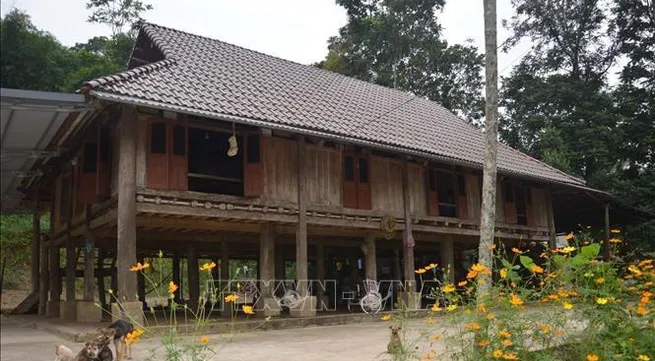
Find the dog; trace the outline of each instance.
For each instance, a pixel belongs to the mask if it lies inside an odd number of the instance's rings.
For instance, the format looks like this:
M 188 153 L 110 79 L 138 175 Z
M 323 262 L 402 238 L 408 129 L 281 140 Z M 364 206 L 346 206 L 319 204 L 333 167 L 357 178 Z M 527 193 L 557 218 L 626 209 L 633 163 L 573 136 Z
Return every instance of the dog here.
M 102 343 L 96 340 L 92 341 L 85 342 L 85 347 L 78 353 L 72 361 L 96 361 L 102 347 Z
M 55 361 L 73 361 L 75 355 L 71 349 L 63 345 L 56 345 L 55 352 Z
M 402 327 L 398 326 L 390 326 L 389 328 L 391 332 L 390 339 L 389 344 L 388 342 L 387 349 L 388 353 L 392 354 L 396 353 L 400 350 L 402 349 L 402 344 L 401 339 L 399 333 Z
M 107 346 L 113 341 L 116 353 L 115 361 L 122 361 L 124 357 L 128 359 L 132 359 L 131 346 L 126 343 L 126 335 L 134 331 L 134 326 L 129 322 L 122 320 L 118 320 L 107 327 L 98 329 L 99 333 L 96 340 L 100 341 L 104 346 Z

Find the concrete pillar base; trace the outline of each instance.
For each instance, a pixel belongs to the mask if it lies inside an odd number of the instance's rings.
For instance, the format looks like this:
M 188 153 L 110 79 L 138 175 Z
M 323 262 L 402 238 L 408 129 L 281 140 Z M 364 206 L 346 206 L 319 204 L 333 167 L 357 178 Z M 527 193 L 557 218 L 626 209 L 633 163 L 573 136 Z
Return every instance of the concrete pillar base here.
M 136 301 L 132 302 L 124 302 L 119 305 L 118 303 L 112 303 L 111 308 L 112 322 L 123 319 L 129 321 L 137 327 L 144 324 L 144 320 L 143 303 Z
M 328 296 L 324 295 L 320 296 L 317 296 L 317 310 L 320 311 L 325 311 L 330 310 L 330 305 Z
M 400 308 L 410 310 L 419 310 L 421 307 L 421 294 L 418 292 L 400 292 L 399 297 Z
M 51 317 L 59 316 L 60 312 L 60 301 L 47 301 L 46 306 L 46 316 Z
M 102 309 L 98 306 L 92 301 L 77 301 L 77 305 L 76 307 L 77 313 L 76 320 L 79 322 L 102 322 Z
M 300 301 L 298 305 L 290 310 L 290 317 L 311 317 L 316 316 L 316 312 L 317 298 L 314 296 L 307 296 Z
M 281 312 L 281 308 L 278 303 L 276 299 L 272 297 L 260 297 L 255 304 L 254 307 L 258 315 L 262 315 L 266 317 L 271 316 L 279 316 Z
M 77 319 L 77 302 L 75 301 L 65 301 L 60 303 L 60 313 L 59 315 L 61 320 L 72 321 L 76 321 Z

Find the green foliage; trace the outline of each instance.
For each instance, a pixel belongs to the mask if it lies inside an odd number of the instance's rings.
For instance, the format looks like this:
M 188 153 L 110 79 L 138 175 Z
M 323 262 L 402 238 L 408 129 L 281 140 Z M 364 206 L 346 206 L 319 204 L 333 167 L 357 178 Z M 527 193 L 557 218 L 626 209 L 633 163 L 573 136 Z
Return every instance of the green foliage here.
M 33 219 L 32 214 L 27 214 L 0 215 L 0 252 L 3 262 L 6 262 L 6 266 L 3 283 L 3 287 L 8 288 L 15 288 L 24 287 L 30 283 L 31 248 L 33 240 Z M 41 226 L 42 237 L 48 233 L 49 225 L 49 217 L 41 217 Z
M 436 14 L 443 9 L 444 0 L 376 0 L 372 1 L 352 0 L 337 0 L 337 3 L 346 9 L 348 14 L 348 24 L 339 30 L 339 35 L 331 38 L 328 47 L 329 52 L 325 60 L 315 65 L 319 67 L 385 86 L 399 89 L 437 101 L 452 111 L 471 120 L 478 120 L 482 117 L 483 103 L 481 96 L 483 57 L 472 44 L 450 45 L 440 37 L 441 27 L 438 23 Z
M 105 24 L 111 27 L 113 36 L 126 33 L 133 37 L 143 21 L 141 14 L 153 8 L 151 4 L 145 4 L 138 0 L 90 0 L 85 6 L 93 12 L 89 17 L 87 22 Z

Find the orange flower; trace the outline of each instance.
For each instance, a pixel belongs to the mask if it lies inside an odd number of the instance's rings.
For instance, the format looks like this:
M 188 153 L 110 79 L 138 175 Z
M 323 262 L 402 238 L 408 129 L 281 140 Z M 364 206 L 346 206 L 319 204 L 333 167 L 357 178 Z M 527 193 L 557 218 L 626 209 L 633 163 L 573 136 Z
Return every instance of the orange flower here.
M 210 271 L 217 266 L 215 262 L 207 262 L 209 263 L 204 263 L 200 268 L 201 271 Z
M 462 287 L 466 286 L 467 282 L 465 279 L 464 281 L 460 281 L 457 285 L 460 287 Z
M 551 329 L 550 326 L 546 325 L 541 325 L 539 326 L 543 333 L 549 333 Z
M 503 355 L 503 359 L 506 360 L 519 360 L 519 357 L 515 354 L 511 353 L 507 353 Z
M 502 344 L 506 347 L 508 347 L 514 344 L 512 343 L 514 342 L 510 341 L 512 340 L 506 339 L 502 341 Z
M 612 238 L 608 241 L 611 243 L 619 243 L 624 242 L 621 239 L 617 238 Z
M 503 356 L 503 352 L 500 350 L 498 349 L 493 351 L 492 356 L 497 359 L 501 358 Z
M 169 283 L 168 290 L 170 294 L 174 294 L 178 289 L 178 286 L 172 281 Z
M 599 356 L 592 353 L 591 353 L 587 355 L 586 358 L 587 361 L 597 361 L 599 360 Z
M 516 306 L 520 306 L 524 304 L 524 302 L 520 297 L 515 294 L 512 294 L 511 297 L 510 301 L 511 305 Z
M 533 273 L 537 273 L 541 274 L 544 273 L 544 269 L 541 267 L 535 264 L 534 264 L 530 266 L 529 270 Z
M 520 249 L 513 247 L 515 248 L 510 249 L 513 250 L 511 251 L 517 254 L 521 254 L 525 253 L 519 250 Z
M 242 308 L 243 312 L 247 315 L 253 315 L 255 313 L 252 306 L 247 305 L 243 305 Z
M 443 292 L 446 293 L 451 293 L 455 291 L 457 289 L 451 284 L 446 284 L 442 289 Z
M 504 338 L 508 338 L 511 337 L 511 333 L 509 333 L 509 332 L 505 330 L 501 330 L 499 333 L 500 336 Z
M 478 342 L 478 346 L 483 347 L 489 346 L 490 345 L 490 341 L 488 340 L 482 340 Z
M 150 267 L 150 264 L 146 262 L 143 264 L 142 264 L 139 262 L 138 261 L 136 265 L 131 267 L 129 271 L 138 272 Z
M 435 304 L 432 305 L 431 310 L 433 312 L 438 312 L 442 310 L 439 306 L 439 305 L 435 303 Z
M 422 268 L 420 269 L 418 269 L 414 271 L 417 274 L 422 274 L 426 272 L 426 269 Z
M 474 264 L 469 271 L 466 278 L 471 279 L 476 277 L 480 274 L 487 275 L 491 275 L 491 271 L 487 266 L 477 263 L 479 264 Z
M 390 314 L 386 314 L 382 316 L 381 319 L 383 321 L 387 321 L 391 320 L 392 316 Z
M 596 279 L 595 282 L 595 283 L 601 285 L 599 284 L 603 284 L 605 283 L 605 279 L 602 277 L 600 277 Z
M 570 232 L 570 233 L 566 235 L 566 240 L 569 241 L 567 240 L 571 240 L 575 237 L 574 236 L 573 232 Z
M 466 329 L 472 331 L 477 331 L 481 329 L 481 326 L 477 323 L 473 322 L 471 323 L 466 323 L 465 326 Z
M 637 313 L 641 316 L 646 316 L 648 312 L 646 308 L 642 306 L 639 306 L 637 309 Z
M 203 344 L 207 344 L 209 342 L 209 338 L 207 336 L 203 336 L 200 338 L 200 342 Z

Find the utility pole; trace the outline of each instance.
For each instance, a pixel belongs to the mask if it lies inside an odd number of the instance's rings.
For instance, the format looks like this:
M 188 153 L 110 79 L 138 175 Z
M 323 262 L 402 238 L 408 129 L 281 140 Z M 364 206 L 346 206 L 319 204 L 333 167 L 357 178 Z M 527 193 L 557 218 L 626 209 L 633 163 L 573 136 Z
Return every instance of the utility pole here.
M 498 77 L 497 54 L 497 27 L 496 0 L 484 0 L 485 48 L 485 73 L 486 77 L 485 122 L 486 142 L 485 146 L 483 176 L 482 203 L 480 226 L 479 257 L 479 263 L 492 269 L 493 257 L 492 245 L 494 241 L 497 179 L 497 163 L 498 103 Z M 491 288 L 491 276 L 479 274 L 477 297 L 478 302 L 489 296 L 489 292 Z

